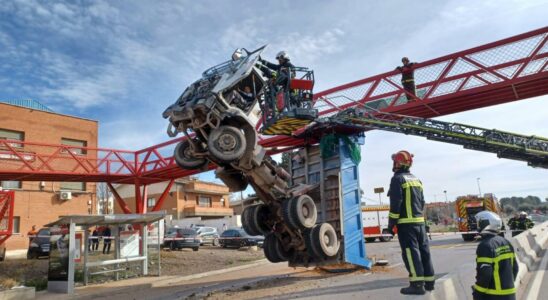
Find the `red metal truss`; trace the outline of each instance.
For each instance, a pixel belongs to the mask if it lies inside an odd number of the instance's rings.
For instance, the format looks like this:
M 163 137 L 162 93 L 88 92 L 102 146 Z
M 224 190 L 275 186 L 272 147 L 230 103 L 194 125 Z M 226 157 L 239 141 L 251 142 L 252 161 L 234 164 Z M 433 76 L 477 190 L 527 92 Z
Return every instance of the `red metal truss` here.
M 315 106 L 323 117 L 332 115 L 344 109 L 362 105 L 385 112 L 422 117 L 434 117 L 548 94 L 548 26 L 540 29 L 460 52 L 418 63 L 415 72 L 417 95 L 414 101 L 408 103 L 400 82 L 401 74 L 396 70 L 326 90 L 315 95 Z M 175 145 L 185 138 L 181 137 L 137 151 L 91 148 L 16 141 L 0 140 L 0 180 L 49 181 L 79 181 L 135 184 L 141 186 L 194 174 L 201 171 L 183 170 L 175 164 L 172 155 Z M 307 140 L 284 136 L 260 136 L 260 144 L 268 149 L 270 153 L 277 153 L 307 144 Z M 136 207 L 142 211 L 147 207 L 141 200 Z M 206 169 L 213 169 L 215 165 L 211 165 Z
M 0 246 L 12 235 L 13 231 L 13 226 L 14 204 L 14 191 L 0 191 Z

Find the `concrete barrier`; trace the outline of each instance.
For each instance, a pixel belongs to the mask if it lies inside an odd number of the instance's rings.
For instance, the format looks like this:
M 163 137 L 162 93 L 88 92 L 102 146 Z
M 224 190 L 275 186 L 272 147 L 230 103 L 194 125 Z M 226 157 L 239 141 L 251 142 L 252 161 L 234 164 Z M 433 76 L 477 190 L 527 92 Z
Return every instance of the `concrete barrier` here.
M 515 237 L 508 239 L 513 246 L 516 253 L 517 261 L 519 264 L 519 271 L 515 281 L 516 288 L 519 288 L 525 275 L 529 272 L 533 270 L 536 265 L 540 263 L 542 255 L 548 241 L 548 221 L 538 225 L 531 229 L 526 231 Z M 436 281 L 436 288 L 430 298 L 437 299 L 441 299 L 454 300 L 472 298 L 470 289 L 466 290 L 469 287 L 464 287 L 457 274 L 449 274 Z

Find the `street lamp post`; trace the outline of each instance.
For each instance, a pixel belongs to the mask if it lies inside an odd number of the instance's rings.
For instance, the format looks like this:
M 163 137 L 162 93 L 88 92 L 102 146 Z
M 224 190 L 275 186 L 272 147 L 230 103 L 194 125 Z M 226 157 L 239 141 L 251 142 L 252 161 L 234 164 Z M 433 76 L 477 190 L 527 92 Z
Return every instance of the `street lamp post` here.
M 477 181 L 477 183 L 479 192 L 479 196 L 481 199 L 482 195 L 480 184 L 480 179 L 478 176 Z
M 445 202 L 448 203 L 447 195 L 447 191 L 446 190 L 442 191 L 444 192 L 445 198 Z

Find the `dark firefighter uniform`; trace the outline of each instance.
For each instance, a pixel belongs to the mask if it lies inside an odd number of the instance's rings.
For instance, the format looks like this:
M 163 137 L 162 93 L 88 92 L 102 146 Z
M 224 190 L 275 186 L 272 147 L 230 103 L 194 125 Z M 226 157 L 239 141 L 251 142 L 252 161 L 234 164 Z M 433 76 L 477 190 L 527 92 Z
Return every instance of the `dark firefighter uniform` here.
M 401 81 L 403 87 L 407 92 L 411 94 L 412 95 L 406 94 L 406 97 L 408 101 L 412 101 L 415 99 L 412 97 L 416 95 L 415 81 L 414 78 L 414 67 L 415 63 L 408 63 L 404 65 L 396 68 L 401 72 L 402 76 Z
M 434 281 L 434 271 L 431 259 L 423 212 L 425 203 L 423 193 L 422 182 L 408 171 L 404 170 L 397 170 L 391 180 L 389 193 L 390 199 L 389 226 L 390 229 L 397 223 L 398 237 L 402 252 L 402 257 L 409 274 L 410 283 L 419 282 L 424 282 L 426 288 L 433 287 Z
M 511 226 L 512 232 L 512 236 L 515 236 L 529 229 L 534 227 L 534 222 L 526 217 L 524 216 L 520 216 L 520 217 L 515 219 L 512 224 L 513 224 L 513 229 Z
M 263 68 L 261 69 L 269 79 L 270 78 L 274 77 L 270 70 L 276 71 L 276 78 L 274 84 L 276 85 L 280 85 L 286 88 L 289 82 L 287 81 L 291 78 L 294 77 L 292 69 L 295 67 L 291 62 L 286 60 L 281 64 L 277 64 L 269 62 L 265 60 L 261 60 L 262 64 L 268 68 L 268 69 Z
M 516 299 L 515 295 L 516 291 L 514 284 L 514 280 L 518 272 L 518 263 L 515 258 L 514 249 L 508 240 L 493 233 L 482 234 L 482 239 L 476 251 L 477 256 L 476 279 L 476 283 L 473 287 L 473 293 L 474 299 Z

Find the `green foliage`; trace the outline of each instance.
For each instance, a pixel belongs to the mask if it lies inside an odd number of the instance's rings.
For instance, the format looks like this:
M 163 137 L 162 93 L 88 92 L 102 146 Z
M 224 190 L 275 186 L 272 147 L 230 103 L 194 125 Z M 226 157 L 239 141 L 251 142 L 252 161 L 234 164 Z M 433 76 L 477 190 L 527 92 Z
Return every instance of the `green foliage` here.
M 35 287 L 36 291 L 39 291 L 47 289 L 48 279 L 46 278 L 33 278 L 35 279 L 28 280 L 25 282 L 25 286 L 31 287 Z
M 500 203 L 503 209 L 506 214 L 511 214 L 518 211 L 524 211 L 529 212 L 538 209 L 546 211 L 546 206 L 548 203 L 544 202 L 544 204 L 539 197 L 530 195 L 526 197 L 509 197 L 500 199 Z

